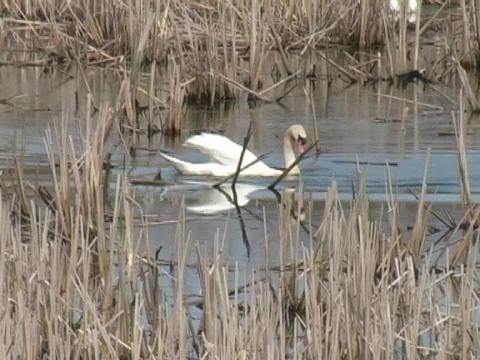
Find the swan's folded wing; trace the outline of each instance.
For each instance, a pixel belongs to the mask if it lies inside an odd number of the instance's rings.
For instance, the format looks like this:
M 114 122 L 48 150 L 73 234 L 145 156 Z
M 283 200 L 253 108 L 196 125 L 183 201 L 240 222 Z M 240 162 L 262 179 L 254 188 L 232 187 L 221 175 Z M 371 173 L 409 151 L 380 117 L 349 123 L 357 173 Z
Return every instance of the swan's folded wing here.
M 165 154 L 160 152 L 160 155 L 164 158 L 182 174 L 199 175 L 219 176 L 223 177 L 228 176 L 236 172 L 236 166 L 226 166 L 222 164 L 216 163 L 193 163 L 181 160 L 171 156 Z
M 240 157 L 243 147 L 235 143 L 225 136 L 207 133 L 203 133 L 198 135 L 194 135 L 185 141 L 184 146 L 195 148 L 203 153 L 208 155 L 213 159 L 224 165 L 236 165 Z M 257 158 L 253 153 L 246 149 L 244 156 L 243 164 L 248 164 L 256 160 Z

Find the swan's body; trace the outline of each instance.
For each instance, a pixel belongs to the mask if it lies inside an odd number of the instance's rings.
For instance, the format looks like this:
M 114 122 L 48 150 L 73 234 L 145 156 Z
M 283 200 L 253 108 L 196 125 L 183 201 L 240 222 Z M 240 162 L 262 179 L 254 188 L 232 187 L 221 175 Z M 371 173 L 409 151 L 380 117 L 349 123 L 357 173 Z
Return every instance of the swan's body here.
M 207 133 L 203 133 L 198 135 L 194 135 L 185 141 L 184 146 L 195 148 L 211 157 L 210 158 L 216 162 L 198 163 L 192 163 L 184 161 L 162 153 L 160 154 L 174 166 L 177 170 L 183 174 L 216 176 L 223 177 L 232 175 L 236 172 L 238 164 L 242 151 L 242 146 L 235 143 L 225 136 Z M 306 132 L 302 125 L 293 125 L 285 132 L 284 141 L 284 154 L 286 167 L 288 167 L 296 160 L 295 150 L 298 152 L 303 152 L 306 141 Z M 262 161 L 258 161 L 253 165 L 242 171 L 239 175 L 246 176 L 277 176 L 282 174 L 283 170 L 272 168 L 267 165 Z M 246 150 L 243 158 L 242 167 L 254 162 L 258 157 L 251 152 Z M 290 174 L 298 174 L 300 171 L 297 165 L 291 169 Z

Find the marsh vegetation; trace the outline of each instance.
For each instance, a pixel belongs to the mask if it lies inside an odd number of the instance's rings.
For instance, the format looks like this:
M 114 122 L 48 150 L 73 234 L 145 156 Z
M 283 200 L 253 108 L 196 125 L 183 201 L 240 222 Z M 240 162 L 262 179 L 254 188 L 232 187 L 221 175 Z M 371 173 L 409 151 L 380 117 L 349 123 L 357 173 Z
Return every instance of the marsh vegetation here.
M 466 139 L 469 114 L 479 110 L 478 94 L 467 70 L 478 65 L 479 10 L 475 1 L 463 2 L 460 7 L 420 6 L 416 24 L 408 24 L 404 12 L 397 21 L 385 1 L 183 1 L 20 1 L 1 2 L 1 65 L 40 66 L 45 74 L 62 73 L 69 82 L 71 66 L 87 91 L 85 99 L 74 98 L 74 111 L 54 120 L 43 134 L 47 162 L 42 169 L 42 183 L 35 182 L 26 169 L 24 156 L 17 153 L 0 177 L 1 278 L 0 357 L 30 359 L 430 359 L 474 359 L 480 357 L 478 264 L 478 228 L 480 212 L 472 199 Z M 315 112 L 316 81 L 319 77 L 342 82 L 346 88 L 357 82 L 371 89 L 392 81 L 391 87 L 428 87 L 438 92 L 442 82 L 459 88 L 457 98 L 440 93 L 452 109 L 452 137 L 457 155 L 459 176 L 462 217 L 437 214 L 427 200 L 428 165 L 416 199 L 415 221 L 408 230 L 402 222 L 389 166 L 385 166 L 385 202 L 380 217 L 374 216 L 360 163 L 349 200 L 341 200 L 335 182 L 327 190 L 321 215 L 314 219 L 300 181 L 294 193 L 278 186 L 278 234 L 265 231 L 260 239 L 266 262 L 253 267 L 229 260 L 224 231 L 219 230 L 209 245 L 196 241 L 188 229 L 187 207 L 182 199 L 176 205 L 175 235 L 161 240 L 174 246 L 172 254 L 148 241 L 151 219 L 140 204 L 124 163 L 112 161 L 112 156 L 120 146 L 134 153 L 139 137 L 160 135 L 173 141 L 184 133 L 187 108 L 247 102 L 251 108 L 280 103 L 295 89 L 302 88 L 310 116 L 311 142 L 322 138 Z M 119 85 L 112 103 L 101 103 L 92 94 L 86 69 L 97 66 L 111 71 Z M 434 247 L 427 241 L 433 217 L 448 229 L 448 235 Z M 0 105 L 12 105 L 17 97 L 1 98 Z M 190 292 L 189 282 L 199 284 L 199 292 Z

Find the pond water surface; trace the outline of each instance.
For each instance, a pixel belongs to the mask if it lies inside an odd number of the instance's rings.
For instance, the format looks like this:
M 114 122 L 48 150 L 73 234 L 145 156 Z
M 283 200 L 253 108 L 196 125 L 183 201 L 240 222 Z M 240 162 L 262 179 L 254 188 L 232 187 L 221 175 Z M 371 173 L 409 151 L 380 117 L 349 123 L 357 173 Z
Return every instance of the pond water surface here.
M 434 202 L 434 209 L 448 211 L 454 216 L 461 216 L 459 175 L 452 112 L 457 106 L 458 84 L 436 84 L 434 88 L 413 83 L 403 88 L 381 84 L 376 86 L 348 85 L 338 79 L 332 82 L 320 74 L 311 84 L 320 143 L 319 154 L 313 153 L 300 164 L 302 177 L 284 180 L 277 188 L 281 194 L 284 188 L 290 188 L 305 210 L 305 222 L 300 236 L 308 247 L 312 239 L 311 234 L 320 222 L 326 192 L 333 182 L 337 185 L 340 198 L 346 201 L 350 199 L 359 179 L 358 168 L 364 176 L 365 191 L 372 202 L 373 216 L 385 217 L 386 181 L 389 172 L 395 196 L 400 203 L 400 222 L 406 227 L 412 224 L 416 215 L 415 195 L 420 193 L 428 152 L 431 151 L 427 170 L 428 200 Z M 230 261 L 238 261 L 243 264 L 265 264 L 264 238 L 269 239 L 273 250 L 279 245 L 279 213 L 278 196 L 265 188 L 273 179 L 242 179 L 237 187 L 241 216 L 228 200 L 229 187 L 222 192 L 211 188 L 216 179 L 180 175 L 157 154 L 160 149 L 186 160 L 195 162 L 206 160 L 205 156 L 181 145 L 191 130 L 210 129 L 221 131 L 237 143 L 241 143 L 251 122 L 253 131 L 249 147 L 257 155 L 272 152 L 265 161 L 270 165 L 282 166 L 282 140 L 284 131 L 292 124 L 302 124 L 307 130 L 309 141 L 314 141 L 315 134 L 311 113 L 301 84 L 278 104 L 265 104 L 250 108 L 245 100 L 235 104 L 222 103 L 208 108 L 188 107 L 182 138 L 176 140 L 166 139 L 159 135 L 152 139 L 142 136 L 138 137 L 134 155 L 121 146 L 116 149 L 113 158 L 116 173 L 125 173 L 132 178 L 153 178 L 160 170 L 165 186 L 135 186 L 135 195 L 142 207 L 142 212 L 159 225 L 149 226 L 148 243 L 138 245 L 160 248 L 167 259 L 174 250 L 176 227 L 180 204 L 185 201 L 186 230 L 191 242 L 213 243 L 215 238 L 223 240 L 226 255 Z M 0 104 L 0 164 L 4 168 L 11 168 L 13 156 L 23 154 L 27 165 L 38 166 L 47 164 L 44 136 L 47 125 L 67 112 L 71 118 L 69 132 L 76 134 L 86 99 L 84 82 L 75 70 L 68 71 L 72 78 L 60 72 L 45 73 L 39 68 L 0 68 L 0 99 L 14 98 Z M 477 127 L 478 119 L 469 117 L 466 140 L 469 153 L 469 166 L 473 198 L 478 200 L 480 193 L 480 135 Z M 86 75 L 96 102 L 112 102 L 116 99 L 119 81 L 114 74 L 104 70 L 88 69 Z M 279 259 L 277 251 L 269 251 L 272 263 Z M 79 93 L 78 109 L 74 94 Z M 252 248 L 245 247 L 245 237 Z

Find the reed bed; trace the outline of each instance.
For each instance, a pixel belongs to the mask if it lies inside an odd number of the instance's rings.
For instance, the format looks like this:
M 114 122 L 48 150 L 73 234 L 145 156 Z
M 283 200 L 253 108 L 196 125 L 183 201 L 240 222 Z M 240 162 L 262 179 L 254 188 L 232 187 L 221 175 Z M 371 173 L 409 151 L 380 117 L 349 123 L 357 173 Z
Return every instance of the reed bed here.
M 337 75 L 351 83 L 394 79 L 397 75 L 412 70 L 421 70 L 426 66 L 427 78 L 437 80 L 449 73 L 456 72 L 456 67 L 446 64 L 456 50 L 462 66 L 476 66 L 479 38 L 478 7 L 475 2 L 462 2 L 457 17 L 449 16 L 440 19 L 438 13 L 424 19 L 421 5 L 418 10 L 416 24 L 409 24 L 405 9 L 394 15 L 387 0 L 356 1 L 320 0 L 293 0 L 215 1 L 211 0 L 139 1 L 118 2 L 113 0 L 99 1 L 84 0 L 75 2 L 52 0 L 7 0 L 0 3 L 1 22 L 0 47 L 12 50 L 3 54 L 0 64 L 45 66 L 46 71 L 67 64 L 101 66 L 119 70 L 125 80 L 124 101 L 128 129 L 135 132 L 146 131 L 150 134 L 160 131 L 169 136 L 181 135 L 186 104 L 213 104 L 219 101 L 279 102 L 297 85 L 307 77 L 314 78 L 307 61 L 298 61 L 297 57 L 306 58 L 312 52 L 327 59 Z M 439 26 L 446 35 L 440 47 L 445 57 L 432 66 L 421 58 L 421 39 L 428 30 Z M 347 49 L 352 61 L 345 64 L 336 63 L 324 50 L 333 48 Z M 148 114 L 148 129 L 143 129 L 139 122 L 139 114 Z M 14 56 L 19 51 L 34 51 L 34 55 Z M 265 69 L 274 67 L 276 75 L 269 78 Z M 351 49 L 362 49 L 360 56 Z
M 39 359 L 263 359 L 267 358 L 328 359 L 376 359 L 479 358 L 480 336 L 478 330 L 477 227 L 479 211 L 468 211 L 471 226 L 464 231 L 458 226 L 450 238 L 459 240 L 461 251 L 450 253 L 447 245 L 443 265 L 436 263 L 426 241 L 430 210 L 425 201 L 426 181 L 419 196 L 417 217 L 412 231 L 403 231 L 398 223 L 399 212 L 388 176 L 386 189 L 390 199 L 385 208 L 386 225 L 370 216 L 370 206 L 360 174 L 354 199 L 346 203 L 340 200 L 334 183 L 327 192 L 322 218 L 309 220 L 310 239 L 306 244 L 298 239 L 304 217 L 299 216 L 309 205 L 296 200 L 290 193 L 284 192 L 278 208 L 279 235 L 265 233 L 264 246 L 267 253 L 272 251 L 271 241 L 279 242 L 277 264 L 258 265 L 255 271 L 245 271 L 243 264 L 232 263 L 226 258 L 221 235 L 213 239 L 214 252 L 188 232 L 184 205 L 179 204 L 176 235 L 172 238 L 158 238 L 160 248 L 139 252 L 140 244 L 150 243 L 146 237 L 148 222 L 135 200 L 135 192 L 124 175 L 110 178 L 108 139 L 116 135 L 115 110 L 101 106 L 95 119 L 90 115 L 80 122 L 80 136 L 74 138 L 67 131 L 68 117 L 59 120 L 45 133 L 45 144 L 49 155 L 52 186 L 42 187 L 29 183 L 18 166 L 13 179 L 14 187 L 9 186 L 9 176 L 3 174 L 0 210 L 2 256 L 0 262 L 1 335 L 0 356 L 4 358 Z M 467 175 L 464 144 L 459 136 L 459 170 Z M 162 242 L 175 243 L 173 253 L 165 255 L 161 249 Z M 193 294 L 186 284 L 199 283 L 200 291 Z M 466 192 L 468 181 L 461 183 Z
M 397 73 L 408 70 L 406 66 L 407 51 L 414 42 L 414 65 L 417 66 L 419 38 L 433 21 L 428 18 L 420 29 L 420 9 L 417 15 L 416 29 L 413 41 L 406 36 L 407 15 L 404 11 L 394 16 L 386 0 L 348 1 L 325 0 L 283 1 L 262 0 L 233 2 L 175 0 L 167 2 L 133 1 L 122 3 L 111 0 L 101 2 L 86 0 L 74 3 L 59 1 L 6 0 L 0 4 L 0 13 L 4 14 L 2 25 L 2 47 L 40 50 L 45 52 L 44 63 L 53 64 L 74 60 L 82 64 L 99 65 L 118 68 L 127 60 L 135 74 L 145 66 L 155 63 L 163 65 L 175 63 L 181 75 L 180 82 L 189 84 L 185 89 L 186 99 L 196 102 L 211 102 L 222 99 L 238 99 L 242 85 L 255 92 L 263 89 L 261 74 L 267 54 L 274 49 L 282 55 L 278 66 L 285 78 L 299 70 L 291 67 L 290 60 L 292 52 L 304 53 L 308 50 L 343 45 L 365 49 L 378 45 L 387 45 L 387 53 L 398 47 L 401 56 L 390 54 L 390 59 L 400 59 L 392 72 Z M 474 59 L 476 46 L 479 40 L 478 25 L 478 10 L 474 2 L 467 6 L 464 1 L 461 9 L 463 20 L 455 23 L 466 25 L 460 30 L 464 33 L 462 59 Z M 455 48 L 458 38 L 445 37 L 450 40 L 449 46 Z M 442 23 L 449 25 L 452 19 L 448 18 Z

